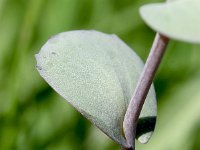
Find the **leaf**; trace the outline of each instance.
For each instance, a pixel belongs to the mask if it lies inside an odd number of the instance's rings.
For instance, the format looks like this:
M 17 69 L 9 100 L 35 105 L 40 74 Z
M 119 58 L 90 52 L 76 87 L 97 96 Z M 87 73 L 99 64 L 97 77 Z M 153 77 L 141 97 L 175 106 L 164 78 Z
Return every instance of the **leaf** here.
M 189 42 L 194 43 L 200 43 L 200 16 L 199 18 L 200 10 L 200 1 L 198 0 L 179 0 L 175 1 L 157 4 L 151 4 L 143 6 L 140 8 L 140 12 L 141 16 L 146 23 L 153 29 L 173 39 Z
M 40 52 L 36 55 L 37 63 L 37 68 L 40 74 L 49 84 L 51 86 L 83 115 L 110 137 L 118 143 L 126 147 L 127 145 L 123 133 L 123 120 L 129 101 L 130 100 L 140 74 L 143 68 L 143 64 L 139 57 L 125 44 L 115 35 L 109 35 L 95 31 L 71 31 L 67 32 L 61 33 L 49 39 L 46 44 L 42 47 Z M 155 125 L 156 109 L 156 102 L 154 89 L 152 87 L 143 108 L 142 112 L 140 116 L 139 125 L 137 130 L 139 141 L 143 143 L 147 142 L 151 135 Z

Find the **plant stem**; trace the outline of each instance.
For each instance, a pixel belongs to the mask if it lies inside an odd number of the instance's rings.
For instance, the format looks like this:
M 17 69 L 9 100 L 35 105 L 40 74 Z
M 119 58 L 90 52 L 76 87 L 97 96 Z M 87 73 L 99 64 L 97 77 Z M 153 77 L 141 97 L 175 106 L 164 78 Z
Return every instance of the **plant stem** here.
M 135 90 L 127 109 L 124 120 L 123 124 L 125 136 L 127 141 L 127 144 L 134 149 L 135 147 L 135 141 L 137 122 L 144 103 L 147 95 L 152 83 L 154 77 L 162 58 L 169 41 L 169 39 L 161 34 L 157 33 L 152 46 L 150 53 L 148 57 L 142 73 L 138 82 Z M 124 149 L 127 150 L 129 149 Z
M 123 148 L 122 146 L 121 150 L 135 150 L 132 148 Z

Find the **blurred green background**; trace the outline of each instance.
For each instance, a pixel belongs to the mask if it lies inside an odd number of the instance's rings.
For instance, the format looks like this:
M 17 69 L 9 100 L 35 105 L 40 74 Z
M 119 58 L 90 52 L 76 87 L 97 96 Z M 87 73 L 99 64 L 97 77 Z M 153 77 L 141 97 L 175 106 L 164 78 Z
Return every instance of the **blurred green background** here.
M 154 37 L 155 33 L 145 25 L 139 16 L 138 10 L 141 5 L 153 2 L 157 2 L 160 0 L 0 0 L 0 150 L 105 150 L 119 150 L 119 146 L 113 142 L 105 135 L 85 119 L 76 111 L 62 98 L 49 87 L 39 75 L 35 68 L 36 62 L 34 56 L 49 37 L 60 32 L 79 29 L 93 29 L 108 33 L 115 33 L 139 54 L 144 61 L 146 59 Z M 146 145 L 136 144 L 137 150 L 200 150 L 200 144 L 200 46 L 176 41 L 171 41 L 154 82 L 157 94 L 158 104 L 158 118 L 155 132 L 150 142 Z

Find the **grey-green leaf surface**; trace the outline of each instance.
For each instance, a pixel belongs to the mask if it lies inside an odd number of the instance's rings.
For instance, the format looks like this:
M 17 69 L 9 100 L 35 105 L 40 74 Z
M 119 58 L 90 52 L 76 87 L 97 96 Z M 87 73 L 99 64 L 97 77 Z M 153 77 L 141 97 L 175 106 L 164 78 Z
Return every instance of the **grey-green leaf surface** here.
M 87 31 L 81 30 L 79 31 L 74 31 L 64 32 L 50 38 L 44 45 L 36 56 L 37 62 L 37 68 L 40 74 L 52 88 L 62 96 L 84 116 L 116 142 L 126 147 L 127 147 L 126 141 L 123 135 L 123 121 L 125 113 L 140 74 L 143 68 L 143 64 L 141 60 L 133 50 L 131 49 L 115 35 L 110 35 L 95 31 Z M 157 111 L 155 94 L 153 86 L 152 86 L 148 95 L 140 116 L 139 124 L 137 130 L 138 138 L 140 142 L 145 143 L 148 141 L 154 129 L 156 120 L 156 115 Z
M 141 7 L 140 12 L 141 15 L 144 21 L 153 29 L 173 39 L 194 43 L 200 43 L 200 16 L 199 18 L 200 10 L 200 0 L 178 0 L 176 1 L 172 1 L 164 3 L 154 4 L 149 4 Z

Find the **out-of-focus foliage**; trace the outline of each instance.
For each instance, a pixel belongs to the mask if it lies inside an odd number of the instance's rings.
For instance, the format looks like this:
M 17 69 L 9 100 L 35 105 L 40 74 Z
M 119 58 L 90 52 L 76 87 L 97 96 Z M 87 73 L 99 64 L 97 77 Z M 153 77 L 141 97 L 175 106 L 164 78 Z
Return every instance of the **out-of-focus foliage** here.
M 3 150 L 29 150 L 34 149 L 61 150 L 65 149 L 70 150 L 118 150 L 119 146 L 113 142 L 86 120 L 49 87 L 38 74 L 35 68 L 35 61 L 34 54 L 38 52 L 40 48 L 50 36 L 63 31 L 78 29 L 93 29 L 108 33 L 115 33 L 121 38 L 141 56 L 144 61 L 147 56 L 155 33 L 148 28 L 139 17 L 138 8 L 145 3 L 158 2 L 157 0 L 56 0 L 0 0 L 0 149 Z M 168 149 L 175 150 L 196 150 L 200 149 L 200 93 L 200 46 L 172 41 L 169 46 L 155 80 L 155 87 L 157 92 L 158 106 L 158 121 L 154 136 L 150 142 L 146 145 L 137 144 L 138 150 L 153 150 L 157 149 L 162 150 Z

